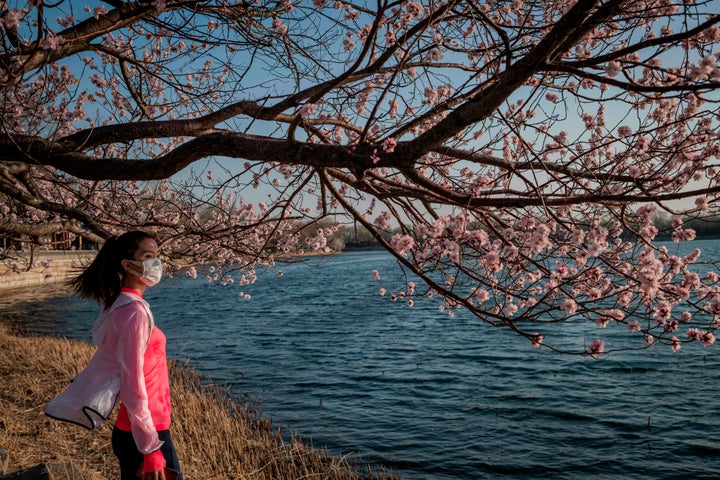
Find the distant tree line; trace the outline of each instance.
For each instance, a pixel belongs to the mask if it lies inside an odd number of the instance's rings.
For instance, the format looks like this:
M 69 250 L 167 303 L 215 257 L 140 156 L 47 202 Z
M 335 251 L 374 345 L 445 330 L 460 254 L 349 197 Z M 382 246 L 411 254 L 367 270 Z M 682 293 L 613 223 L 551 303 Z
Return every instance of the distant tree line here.
M 696 234 L 696 238 L 720 238 L 720 216 L 714 215 L 707 216 L 681 217 L 683 221 L 683 228 L 693 229 Z M 655 225 L 659 232 L 658 237 L 660 239 L 670 238 L 673 230 L 672 223 L 673 219 L 670 215 L 664 214 L 659 214 L 655 220 Z
M 322 229 L 328 232 L 333 231 L 327 237 L 327 247 L 333 251 L 347 251 L 382 248 L 380 244 L 373 236 L 371 232 L 361 225 L 350 225 L 334 226 L 328 222 L 321 222 L 305 226 L 302 231 L 303 235 L 307 238 L 314 238 L 319 230 Z M 710 216 L 681 217 L 683 228 L 695 230 L 697 238 L 720 238 L 720 216 Z M 673 224 L 673 217 L 665 213 L 661 213 L 656 216 L 654 224 L 658 231 L 657 239 L 662 240 L 669 240 L 674 229 Z M 395 235 L 402 232 L 400 226 L 380 231 L 381 236 L 388 241 Z M 626 235 L 631 236 L 630 231 Z

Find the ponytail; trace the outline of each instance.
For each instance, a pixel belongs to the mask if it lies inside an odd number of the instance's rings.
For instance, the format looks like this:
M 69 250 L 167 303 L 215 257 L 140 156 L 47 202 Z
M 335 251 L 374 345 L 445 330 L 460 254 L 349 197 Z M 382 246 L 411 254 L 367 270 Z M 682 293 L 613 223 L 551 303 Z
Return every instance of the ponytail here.
M 121 263 L 122 259 L 133 259 L 141 241 L 147 238 L 155 239 L 151 234 L 140 231 L 131 231 L 118 236 L 113 236 L 107 239 L 93 261 L 82 273 L 71 279 L 68 283 L 75 292 L 81 296 L 95 300 L 106 308 L 112 304 L 120 293 L 124 273 Z

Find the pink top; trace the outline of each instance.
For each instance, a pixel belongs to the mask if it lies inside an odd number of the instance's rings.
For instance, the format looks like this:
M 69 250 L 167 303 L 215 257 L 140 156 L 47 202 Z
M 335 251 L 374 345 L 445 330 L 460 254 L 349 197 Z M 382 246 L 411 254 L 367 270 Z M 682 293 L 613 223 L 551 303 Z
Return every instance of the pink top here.
M 166 344 L 166 338 L 162 331 L 156 326 L 152 329 L 148 340 L 146 335 L 139 335 L 143 323 L 147 324 L 147 320 L 142 323 L 143 309 L 137 304 L 130 304 L 117 310 L 117 314 L 128 315 L 128 327 L 134 322 L 136 318 L 140 320 L 140 325 L 134 325 L 132 331 L 138 333 L 129 335 L 119 348 L 127 348 L 123 358 L 129 359 L 125 362 L 125 367 L 121 372 L 121 382 L 119 396 L 121 402 L 115 426 L 124 431 L 132 431 L 132 423 L 129 416 L 129 412 L 144 408 L 143 402 L 147 401 L 147 407 L 151 415 L 152 422 L 156 430 L 165 430 L 170 427 L 171 411 L 170 392 L 165 348 Z

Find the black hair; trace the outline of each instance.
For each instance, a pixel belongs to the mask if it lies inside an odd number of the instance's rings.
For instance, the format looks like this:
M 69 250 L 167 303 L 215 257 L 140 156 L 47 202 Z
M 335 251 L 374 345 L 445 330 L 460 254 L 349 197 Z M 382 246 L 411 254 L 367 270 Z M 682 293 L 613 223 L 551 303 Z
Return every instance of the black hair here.
M 95 300 L 106 308 L 112 304 L 120 293 L 124 273 L 121 262 L 124 258 L 132 260 L 141 242 L 146 239 L 156 239 L 152 234 L 142 231 L 130 231 L 121 235 L 108 238 L 92 262 L 82 273 L 71 279 L 68 283 L 75 292 L 81 296 Z

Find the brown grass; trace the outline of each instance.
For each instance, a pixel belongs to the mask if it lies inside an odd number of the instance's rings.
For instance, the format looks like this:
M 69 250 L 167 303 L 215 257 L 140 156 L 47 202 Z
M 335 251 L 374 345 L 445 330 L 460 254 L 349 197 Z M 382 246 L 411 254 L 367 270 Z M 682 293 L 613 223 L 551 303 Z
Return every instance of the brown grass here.
M 296 439 L 284 441 L 279 429 L 273 427 L 270 420 L 254 415 L 249 409 L 232 401 L 223 389 L 203 383 L 198 375 L 188 368 L 171 362 L 171 385 L 173 400 L 173 436 L 186 480 L 203 479 L 265 479 L 282 480 L 317 479 L 354 480 L 364 478 L 392 478 L 389 474 L 373 471 L 368 467 L 359 467 L 343 456 L 331 456 L 327 451 L 315 449 Z M 110 435 L 114 417 L 92 431 L 44 417 L 44 406 L 86 365 L 94 350 L 91 345 L 59 338 L 17 335 L 9 327 L 0 325 L 0 446 L 8 451 L 11 465 L 17 468 L 26 468 L 40 463 L 73 461 L 88 480 L 112 479 L 119 476 L 117 463 L 110 446 Z

